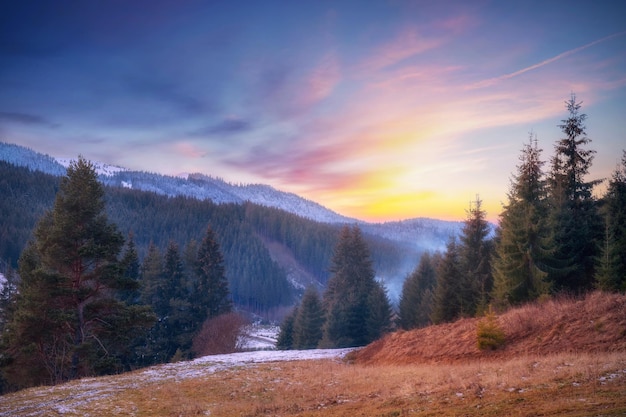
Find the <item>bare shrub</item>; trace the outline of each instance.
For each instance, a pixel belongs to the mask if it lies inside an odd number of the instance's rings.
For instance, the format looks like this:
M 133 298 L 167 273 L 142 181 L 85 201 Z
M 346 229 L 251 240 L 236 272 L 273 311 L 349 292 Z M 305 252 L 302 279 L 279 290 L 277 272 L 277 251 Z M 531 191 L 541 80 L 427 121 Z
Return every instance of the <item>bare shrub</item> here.
M 248 322 L 246 318 L 239 313 L 231 312 L 206 320 L 198 334 L 193 338 L 192 351 L 197 356 L 202 356 L 216 354 L 232 353 L 240 350 L 238 344 L 239 338 Z

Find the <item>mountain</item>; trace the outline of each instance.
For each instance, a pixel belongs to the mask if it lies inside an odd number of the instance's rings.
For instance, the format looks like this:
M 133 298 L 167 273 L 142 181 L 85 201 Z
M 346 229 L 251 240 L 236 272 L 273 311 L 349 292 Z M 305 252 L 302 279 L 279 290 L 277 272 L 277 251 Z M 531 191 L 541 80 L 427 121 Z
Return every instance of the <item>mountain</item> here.
M 259 184 L 237 185 L 229 183 L 221 179 L 198 173 L 177 177 L 145 172 L 133 171 L 120 167 L 92 161 L 101 180 L 106 185 L 148 191 L 171 197 L 183 196 L 204 200 L 210 200 L 217 204 L 230 203 L 240 204 L 248 202 L 264 206 L 277 208 L 296 215 L 322 223 L 337 224 L 358 224 L 367 233 L 405 244 L 420 250 L 443 250 L 447 241 L 451 235 L 458 235 L 462 227 L 462 222 L 455 222 L 423 218 L 381 223 L 369 223 L 341 215 L 317 203 L 294 194 L 278 190 L 268 185 Z M 67 158 L 54 158 L 22 146 L 0 142 L 0 159 L 18 166 L 23 166 L 57 176 L 65 175 L 65 169 L 71 160 Z
M 160 174 L 128 170 L 118 166 L 109 165 L 96 161 L 92 161 L 101 180 L 105 185 L 122 187 L 154 192 L 172 197 L 181 195 L 202 200 L 211 199 L 215 204 L 230 203 L 239 204 L 249 202 L 269 207 L 277 208 L 323 223 L 354 223 L 360 221 L 343 216 L 328 209 L 319 204 L 290 193 L 277 190 L 271 186 L 259 184 L 241 185 L 231 184 L 221 179 L 197 173 L 179 177 L 168 176 Z M 71 160 L 70 158 L 55 158 L 39 153 L 26 147 L 0 142 L 0 159 L 18 166 L 23 166 L 57 176 L 65 175 L 65 170 Z

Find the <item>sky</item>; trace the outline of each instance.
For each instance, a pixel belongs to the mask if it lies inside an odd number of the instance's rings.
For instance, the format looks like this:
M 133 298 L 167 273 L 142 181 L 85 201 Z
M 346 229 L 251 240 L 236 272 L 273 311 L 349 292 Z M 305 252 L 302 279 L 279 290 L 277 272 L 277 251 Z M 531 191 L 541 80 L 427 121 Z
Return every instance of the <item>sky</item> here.
M 548 162 L 556 141 L 564 136 L 558 126 L 568 115 L 564 104 L 574 93 L 585 114 L 589 147 L 597 152 L 588 179 L 610 178 L 626 145 L 626 2 L 620 1 L 295 1 L 33 0 L 0 2 L 0 141 L 22 145 L 55 157 L 85 158 L 127 168 L 171 175 L 199 172 L 237 184 L 261 183 L 311 199 L 341 214 L 367 221 L 388 221 L 419 217 L 464 220 L 471 201 L 479 197 L 489 220 L 498 221 L 522 148 L 533 132 Z

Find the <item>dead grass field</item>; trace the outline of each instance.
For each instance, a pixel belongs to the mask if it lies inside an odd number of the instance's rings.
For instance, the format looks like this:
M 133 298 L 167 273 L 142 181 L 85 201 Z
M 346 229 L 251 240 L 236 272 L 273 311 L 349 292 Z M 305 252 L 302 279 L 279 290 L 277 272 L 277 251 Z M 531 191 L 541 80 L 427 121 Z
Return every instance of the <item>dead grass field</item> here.
M 117 398 L 119 404 L 130 404 L 142 412 L 134 415 L 173 416 L 213 415 L 218 416 L 401 416 L 410 415 L 435 416 L 439 415 L 502 416 L 552 415 L 557 416 L 626 415 L 626 359 L 623 355 L 581 356 L 558 355 L 550 358 L 522 358 L 509 361 L 458 365 L 372 366 L 351 365 L 328 361 L 270 364 L 243 370 L 229 370 L 206 379 L 183 382 L 175 385 L 127 391 Z
M 507 360 L 474 361 L 466 364 L 412 365 L 357 365 L 335 360 L 317 360 L 293 362 L 279 362 L 227 369 L 196 378 L 166 382 L 137 380 L 137 386 L 110 392 L 105 395 L 95 390 L 85 390 L 76 382 L 52 388 L 36 388 L 2 397 L 5 406 L 13 403 L 12 411 L 2 415 L 21 416 L 31 415 L 40 416 L 204 416 L 420 416 L 617 416 L 626 414 L 626 356 L 622 353 L 590 354 L 564 354 L 524 357 Z M 81 402 L 87 395 L 101 395 L 97 401 Z M 38 406 L 24 407 L 26 399 L 37 401 Z
M 314 360 L 215 367 L 206 372 L 211 363 L 187 366 L 187 376 L 181 377 L 178 366 L 168 365 L 121 375 L 73 382 L 58 386 L 34 388 L 0 397 L 0 416 L 245 416 L 601 416 L 626 416 L 626 309 L 626 297 L 595 293 L 583 300 L 559 300 L 513 310 L 499 317 L 499 322 L 507 328 L 507 345 L 500 351 L 484 353 L 476 349 L 469 318 L 450 325 L 393 334 L 341 360 Z M 448 335 L 442 340 L 435 340 L 437 335 Z

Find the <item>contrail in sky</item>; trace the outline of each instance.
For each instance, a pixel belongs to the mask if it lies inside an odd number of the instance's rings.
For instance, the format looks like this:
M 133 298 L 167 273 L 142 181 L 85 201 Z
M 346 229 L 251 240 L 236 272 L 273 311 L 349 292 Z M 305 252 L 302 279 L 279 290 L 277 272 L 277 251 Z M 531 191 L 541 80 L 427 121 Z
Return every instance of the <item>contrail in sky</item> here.
M 470 86 L 469 89 L 473 89 L 485 87 L 492 85 L 499 81 L 510 79 L 530 71 L 537 69 L 561 59 L 579 52 L 592 46 L 623 35 L 626 34 L 626 30 L 622 32 L 616 33 L 594 41 L 582 46 L 566 51 L 551 58 L 545 60 L 538 63 L 514 72 L 500 76 L 481 81 Z

